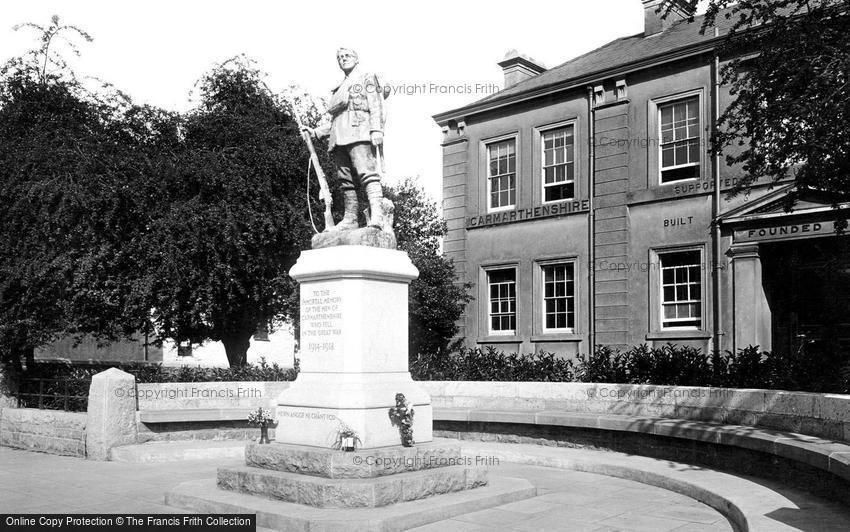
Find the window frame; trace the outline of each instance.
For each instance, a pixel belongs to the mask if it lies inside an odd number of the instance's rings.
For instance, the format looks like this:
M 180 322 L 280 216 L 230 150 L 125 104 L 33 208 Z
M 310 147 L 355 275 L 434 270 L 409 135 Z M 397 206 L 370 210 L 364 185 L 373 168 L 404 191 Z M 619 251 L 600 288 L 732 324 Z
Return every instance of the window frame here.
M 516 336 L 520 325 L 519 320 L 520 313 L 519 268 L 517 264 L 502 264 L 489 266 L 483 268 L 486 305 L 484 312 L 484 317 L 486 320 L 486 331 L 489 336 Z M 514 310 L 513 314 L 514 320 L 514 329 L 510 330 L 494 330 L 492 327 L 492 307 L 491 292 L 490 273 L 502 270 L 512 270 L 514 274 Z
M 485 181 L 485 196 L 486 212 L 490 213 L 506 211 L 516 209 L 519 203 L 520 185 L 520 140 L 518 132 L 507 134 L 482 140 L 483 154 L 483 166 Z M 490 148 L 494 145 L 507 141 L 514 141 L 514 147 L 515 168 L 514 175 L 514 203 L 506 206 L 493 207 L 491 204 L 492 183 L 490 173 Z
M 659 183 L 663 185 L 674 183 L 682 182 L 699 178 L 702 172 L 701 166 L 702 166 L 704 159 L 702 152 L 698 150 L 699 159 L 697 163 L 689 162 L 684 164 L 674 165 L 667 167 L 663 167 L 663 154 L 665 145 L 673 145 L 675 159 L 675 145 L 679 142 L 689 142 L 695 139 L 699 149 L 702 144 L 702 137 L 701 133 L 702 123 L 702 119 L 700 109 L 700 96 L 692 95 L 683 98 L 662 102 L 657 105 L 658 123 L 658 137 Z M 678 104 L 685 104 L 694 100 L 696 101 L 697 113 L 697 135 L 694 137 L 687 137 L 683 139 L 673 140 L 668 143 L 663 143 L 663 129 L 662 112 L 665 107 L 673 107 L 673 122 L 675 125 L 675 106 Z M 663 172 L 675 169 L 697 167 L 698 172 L 697 176 L 667 181 L 663 181 Z M 684 128 L 688 129 L 687 122 Z
M 661 330 L 700 330 L 703 324 L 704 317 L 702 311 L 702 304 L 704 296 L 704 288 L 702 280 L 702 274 L 698 273 L 696 284 L 690 277 L 690 269 L 694 267 L 701 271 L 703 266 L 702 255 L 699 250 L 672 250 L 658 253 L 660 278 L 659 283 L 660 290 L 659 295 L 659 317 Z M 674 290 L 674 300 L 668 302 L 665 298 L 664 288 L 666 287 L 664 280 L 665 269 L 685 268 L 688 276 L 687 281 L 680 283 L 674 278 L 672 286 Z M 665 306 L 678 304 L 696 305 L 700 312 L 699 316 L 686 318 L 667 319 L 665 315 Z M 664 266 L 664 257 L 679 254 L 694 253 L 698 255 L 696 264 L 686 264 L 682 266 Z M 689 297 L 693 283 L 699 287 L 699 299 L 689 299 L 679 300 L 676 293 L 680 286 L 687 286 Z M 697 322 L 697 325 L 675 325 L 676 321 L 683 322 Z
M 540 187 L 540 200 L 542 205 L 547 205 L 554 204 L 566 201 L 573 201 L 579 196 L 578 185 L 578 177 L 579 167 L 577 153 L 577 134 L 578 130 L 577 123 L 577 119 L 569 120 L 536 128 L 537 132 L 537 138 L 539 146 L 537 152 L 540 158 L 540 163 L 538 166 Z M 545 164 L 545 149 L 544 136 L 554 130 L 572 128 L 572 158 L 573 178 L 562 183 L 556 184 L 567 184 L 572 183 L 573 187 L 573 194 L 571 197 L 546 201 Z
M 651 332 L 666 334 L 688 334 L 701 333 L 707 331 L 709 326 L 709 317 L 707 313 L 709 293 L 707 292 L 708 286 L 707 256 L 705 244 L 700 243 L 673 247 L 655 248 L 650 250 L 650 315 Z M 685 326 L 664 326 L 664 306 L 662 256 L 681 252 L 699 252 L 699 277 L 700 297 L 699 304 L 700 314 L 698 326 L 689 325 Z
M 579 316 L 579 282 L 577 274 L 577 262 L 575 258 L 564 258 L 562 259 L 553 259 L 541 261 L 537 261 L 537 270 L 539 281 L 535 294 L 539 294 L 540 300 L 540 331 L 544 334 L 575 334 L 577 329 L 577 324 Z M 572 281 L 573 319 L 572 326 L 568 326 L 564 328 L 548 328 L 546 322 L 546 300 L 545 291 L 546 287 L 545 272 L 546 267 L 569 266 L 572 270 Z
M 648 169 L 650 173 L 649 182 L 650 187 L 664 187 L 703 180 L 710 161 L 707 156 L 706 143 L 706 102 L 704 87 L 689 90 L 648 100 L 647 122 L 649 139 L 656 140 L 648 146 Z M 693 98 L 697 98 L 698 122 L 698 141 L 700 161 L 697 165 L 683 165 L 671 167 L 666 169 L 685 168 L 691 166 L 699 166 L 697 176 L 664 182 L 662 182 L 662 159 L 661 108 L 666 105 L 688 100 Z M 656 147 L 653 151 L 652 144 Z

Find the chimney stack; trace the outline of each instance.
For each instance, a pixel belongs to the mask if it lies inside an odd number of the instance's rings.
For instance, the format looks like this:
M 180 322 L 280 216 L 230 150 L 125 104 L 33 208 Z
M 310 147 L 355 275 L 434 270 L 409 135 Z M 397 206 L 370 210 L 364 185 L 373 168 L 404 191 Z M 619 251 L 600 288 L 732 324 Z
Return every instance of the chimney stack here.
M 662 32 L 678 21 L 691 19 L 695 12 L 695 5 L 693 5 L 687 0 L 642 0 L 644 8 L 645 20 L 645 28 L 644 35 L 649 36 Z
M 521 54 L 514 49 L 508 51 L 503 60 L 497 64 L 503 69 L 504 77 L 504 88 L 510 87 L 520 82 L 535 76 L 546 71 L 546 67 L 537 62 L 532 58 Z

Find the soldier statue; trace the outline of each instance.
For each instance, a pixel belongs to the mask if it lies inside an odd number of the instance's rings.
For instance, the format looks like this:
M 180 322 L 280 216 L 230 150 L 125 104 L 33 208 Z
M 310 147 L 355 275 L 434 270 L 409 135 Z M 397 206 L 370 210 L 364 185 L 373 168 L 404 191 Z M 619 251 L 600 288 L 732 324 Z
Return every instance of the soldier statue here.
M 384 100 L 386 95 L 376 75 L 359 71 L 357 52 L 341 47 L 337 52 L 337 61 L 345 77 L 332 93 L 328 110 L 331 120 L 330 125 L 314 128 L 304 127 L 302 131 L 314 138 L 329 137 L 328 148 L 337 169 L 337 174 L 344 197 L 344 218 L 332 228 L 326 228 L 325 232 L 341 232 L 359 229 L 358 215 L 359 207 L 356 185 L 362 187 L 369 202 L 367 218 L 367 225 L 385 231 L 392 235 L 392 203 L 384 198 L 381 180 L 381 154 L 386 114 Z

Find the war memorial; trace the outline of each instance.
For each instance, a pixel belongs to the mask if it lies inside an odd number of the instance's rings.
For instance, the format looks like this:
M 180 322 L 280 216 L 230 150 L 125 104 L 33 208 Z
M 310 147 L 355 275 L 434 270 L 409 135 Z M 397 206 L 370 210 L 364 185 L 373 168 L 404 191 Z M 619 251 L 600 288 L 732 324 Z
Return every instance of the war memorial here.
M 850 395 L 740 387 L 506 380 L 413 380 L 408 349 L 410 283 L 421 275 L 406 252 L 399 249 L 394 218 L 398 207 L 385 195 L 384 140 L 389 90 L 381 76 L 360 69 L 357 51 L 340 47 L 335 56 L 343 77 L 329 97 L 326 120 L 313 129 L 294 116 L 318 182 L 324 219 L 288 274 L 299 286 L 299 368 L 294 381 L 143 382 L 114 367 L 92 377 L 82 412 L 25 407 L 0 388 L 0 531 L 81 530 L 441 531 L 466 530 L 725 531 L 850 530 Z M 643 343 L 660 348 L 673 342 L 701 350 L 787 343 L 809 317 L 784 313 L 782 303 L 814 286 L 788 282 L 761 261 L 802 251 L 830 254 L 815 243 L 844 238 L 828 231 L 824 197 L 799 194 L 789 182 L 772 191 L 759 185 L 747 201 L 722 199 L 725 172 L 696 147 L 718 95 L 710 37 L 697 36 L 685 23 L 694 11 L 681 1 L 667 17 L 659 18 L 656 0 L 644 0 L 646 30 L 550 70 L 514 50 L 503 59 L 504 91 L 434 117 L 443 132 L 444 215 L 449 227 L 443 249 L 475 292 L 461 319 L 461 332 L 476 349 L 552 352 L 560 359 L 587 352 L 588 346 Z M 667 128 L 677 129 L 667 140 L 688 146 L 673 156 L 627 142 L 629 131 Z M 334 218 L 331 193 L 314 144 L 326 140 L 342 199 L 341 217 Z M 835 294 L 808 293 L 807 306 L 834 309 Z M 795 212 L 779 209 L 789 195 L 799 202 Z M 830 323 L 844 342 L 842 315 Z M 599 263 L 647 267 L 599 269 Z M 704 267 L 726 261 L 726 269 Z

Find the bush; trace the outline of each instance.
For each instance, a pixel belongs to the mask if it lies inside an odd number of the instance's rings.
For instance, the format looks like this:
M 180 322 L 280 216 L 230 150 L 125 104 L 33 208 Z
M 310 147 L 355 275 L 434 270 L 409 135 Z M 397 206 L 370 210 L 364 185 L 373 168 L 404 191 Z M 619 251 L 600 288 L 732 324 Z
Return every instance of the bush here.
M 10 373 L 9 376 L 19 393 L 31 394 L 40 392 L 47 396 L 41 399 L 33 396 L 23 396 L 21 407 L 42 407 L 48 409 L 67 409 L 71 411 L 85 411 L 87 407 L 87 399 L 89 386 L 94 375 L 112 367 L 116 367 L 135 376 L 137 383 L 186 382 L 255 381 L 292 381 L 298 375 L 299 367 L 297 358 L 294 368 L 283 368 L 275 363 L 270 365 L 262 357 L 259 363 L 238 368 L 204 368 L 199 366 L 165 367 L 160 364 L 139 363 L 99 364 L 76 365 L 69 362 L 38 362 L 24 373 Z M 38 381 L 31 379 L 57 379 L 40 385 Z M 76 396 L 66 403 L 64 395 Z
M 163 368 L 159 365 L 156 372 L 144 367 L 136 372 L 129 369 L 124 369 L 129 373 L 135 374 L 138 383 L 169 382 L 210 382 L 233 381 L 291 381 L 296 378 L 299 368 L 297 358 L 294 368 L 282 368 L 276 363 L 269 365 L 263 357 L 258 364 L 250 364 L 241 367 L 211 368 L 184 366 L 177 368 Z
M 557 357 L 552 353 L 543 352 L 520 355 L 515 353 L 507 354 L 489 346 L 484 350 L 479 348 L 461 349 L 457 352 L 442 352 L 436 355 L 420 355 L 411 364 L 411 373 L 416 380 L 458 380 L 481 381 L 539 381 L 568 382 L 573 380 L 573 361 Z
M 829 393 L 850 393 L 850 362 L 842 351 L 818 346 L 792 353 L 763 352 L 752 345 L 737 352 L 705 353 L 696 348 L 667 344 L 653 349 L 645 344 L 621 351 L 600 345 L 591 355 L 578 354 L 573 361 L 545 352 L 522 355 L 506 354 L 491 347 L 467 349 L 431 356 L 421 355 L 411 364 L 411 372 L 416 380 L 599 382 L 608 383 L 776 389 Z
M 259 381 L 293 381 L 298 373 L 298 360 L 294 368 L 283 368 L 276 364 L 268 364 L 263 357 L 258 364 L 252 364 L 239 368 L 211 368 L 195 366 L 165 367 L 158 363 L 154 364 L 134 362 L 103 365 L 95 364 L 77 365 L 65 362 L 38 363 L 21 376 L 25 378 L 49 378 L 81 380 L 89 382 L 92 376 L 105 370 L 114 367 L 133 375 L 138 383 L 175 382 Z
M 575 374 L 577 382 L 627 382 L 628 375 L 625 362 L 625 357 L 620 353 L 607 346 L 599 346 L 589 357 L 579 353 L 576 358 L 577 362 L 575 370 Z

